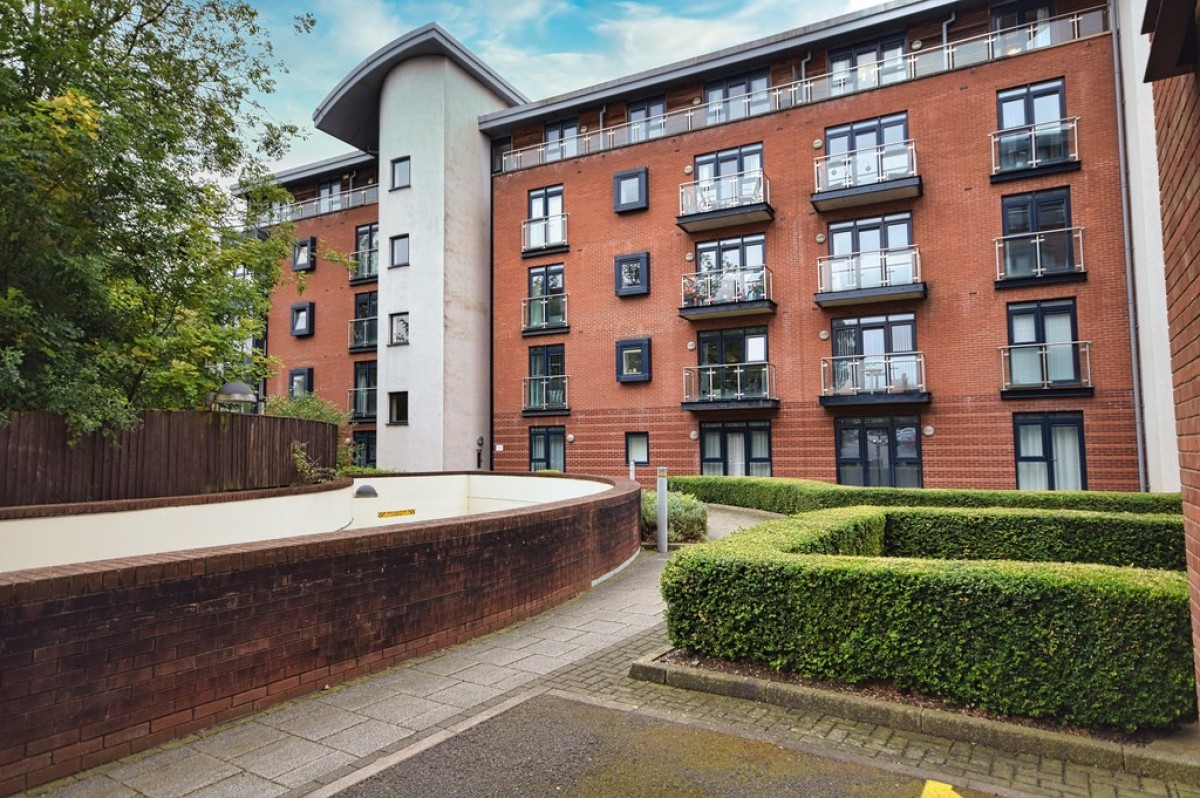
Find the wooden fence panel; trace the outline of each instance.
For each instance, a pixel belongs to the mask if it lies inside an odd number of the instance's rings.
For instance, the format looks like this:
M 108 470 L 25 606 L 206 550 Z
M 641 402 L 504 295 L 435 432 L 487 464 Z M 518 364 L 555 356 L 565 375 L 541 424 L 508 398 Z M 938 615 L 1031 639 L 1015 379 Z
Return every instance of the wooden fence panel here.
M 0 427 L 0 506 L 13 506 L 158 497 L 268 488 L 296 484 L 301 480 L 291 454 L 292 443 L 304 444 L 310 460 L 321 466 L 334 467 L 339 431 L 334 424 L 290 418 L 207 412 L 147 412 L 139 429 L 120 432 L 111 439 L 98 434 L 83 437 L 72 447 L 63 418 L 43 412 L 13 412 Z

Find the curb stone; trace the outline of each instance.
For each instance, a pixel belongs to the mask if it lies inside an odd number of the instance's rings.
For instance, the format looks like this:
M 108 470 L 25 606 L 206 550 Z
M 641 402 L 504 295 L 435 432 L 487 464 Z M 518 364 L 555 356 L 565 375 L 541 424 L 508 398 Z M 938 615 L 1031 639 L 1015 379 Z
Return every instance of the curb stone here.
M 1012 754 L 1029 754 L 1161 779 L 1200 785 L 1200 758 L 1163 751 L 1153 751 L 1146 747 L 1116 743 L 1026 727 L 934 709 L 909 706 L 860 696 L 843 694 L 800 685 L 773 682 L 732 674 L 720 673 L 659 661 L 673 647 L 667 647 L 652 652 L 632 663 L 629 669 L 630 678 L 701 692 L 761 702 L 796 710 L 820 712 L 853 721 L 882 725 L 900 731 L 921 733 L 949 740 L 984 745 Z

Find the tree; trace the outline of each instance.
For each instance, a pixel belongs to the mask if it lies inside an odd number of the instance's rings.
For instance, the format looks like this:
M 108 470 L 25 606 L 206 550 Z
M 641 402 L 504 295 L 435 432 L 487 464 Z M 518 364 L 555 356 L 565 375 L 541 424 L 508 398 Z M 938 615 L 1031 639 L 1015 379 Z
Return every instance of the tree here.
M 76 432 L 135 424 L 139 410 L 199 408 L 205 392 L 232 378 L 255 384 L 267 367 L 262 357 L 248 354 L 246 340 L 261 334 L 271 289 L 279 277 L 279 261 L 289 253 L 290 230 L 282 225 L 268 235 L 245 235 L 247 215 L 273 197 L 260 164 L 280 156 L 293 128 L 269 123 L 255 97 L 272 91 L 273 52 L 253 7 L 240 0 L 0 0 L 0 410 L 46 409 L 65 414 Z M 236 200 L 220 184 L 236 177 L 249 204 Z M 307 31 L 314 22 L 308 16 L 297 19 L 297 31 Z

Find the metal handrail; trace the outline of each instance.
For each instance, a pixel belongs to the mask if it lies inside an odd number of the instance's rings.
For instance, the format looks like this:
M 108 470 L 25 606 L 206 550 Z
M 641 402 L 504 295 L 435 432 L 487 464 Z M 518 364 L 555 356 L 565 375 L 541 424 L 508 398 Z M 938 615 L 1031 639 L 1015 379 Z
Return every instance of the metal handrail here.
M 525 252 L 565 245 L 567 241 L 567 230 L 568 214 L 563 213 L 528 219 L 522 222 L 522 251 Z
M 373 419 L 376 415 L 376 408 L 377 388 L 353 388 L 348 390 L 348 409 L 352 419 Z
M 567 326 L 567 301 L 569 296 L 565 293 L 522 298 L 522 330 L 544 329 Z
M 1073 227 L 1004 236 L 994 239 L 996 250 L 997 281 L 1025 277 L 1040 277 L 1050 274 L 1084 272 L 1083 239 L 1084 226 Z
M 770 203 L 769 181 L 762 169 L 757 169 L 680 184 L 680 216 L 740 207 L 753 204 Z
M 741 401 L 752 399 L 777 399 L 776 391 L 775 366 L 767 362 L 748 362 L 744 363 L 704 365 L 684 368 L 684 402 Z
M 378 248 L 371 248 L 351 253 L 354 261 L 354 267 L 349 276 L 350 280 L 365 279 L 378 276 Z
M 861 393 L 874 394 L 884 393 L 896 394 L 926 391 L 925 361 L 923 352 L 915 351 L 872 355 L 857 355 L 825 357 L 821 359 L 822 391 L 823 396 L 853 396 Z
M 348 332 L 348 345 L 349 349 L 372 348 L 377 346 L 378 316 L 371 316 L 354 319 L 349 321 Z
M 1023 169 L 1033 169 L 1047 164 L 1075 162 L 1079 160 L 1078 147 L 1078 117 L 1069 117 L 1058 120 L 1015 127 L 990 133 L 992 164 L 992 174 Z M 1062 155 L 1039 154 L 1046 149 L 1053 149 Z M 1050 147 L 1044 146 L 1049 141 Z
M 286 204 L 265 213 L 260 219 L 260 225 L 269 225 L 312 217 L 377 203 L 378 199 L 378 184 L 363 188 L 351 189 L 337 194 Z
M 915 245 L 881 250 L 855 252 L 845 255 L 823 256 L 818 258 L 818 293 L 825 293 L 916 284 L 921 282 L 921 267 L 919 250 Z
M 1070 341 L 1072 342 L 1022 344 L 997 347 L 1001 354 L 1002 381 L 1004 390 L 1019 388 L 1036 388 L 1045 390 L 1057 387 L 1070 386 L 1092 387 L 1090 364 L 1090 341 Z M 1014 368 L 1037 370 L 1037 379 L 1018 381 L 1014 376 Z M 1071 372 L 1065 380 L 1061 376 L 1063 365 L 1069 366 Z
M 876 184 L 885 181 L 914 176 L 918 173 L 914 140 L 909 140 L 880 145 L 832 155 L 820 156 L 814 159 L 815 185 L 818 192 Z
M 773 299 L 773 276 L 770 269 L 764 266 L 716 269 L 682 275 L 681 286 L 681 307 L 685 308 Z
M 541 410 L 562 409 L 568 407 L 568 375 L 553 375 L 551 376 L 530 377 L 522 380 L 523 410 Z

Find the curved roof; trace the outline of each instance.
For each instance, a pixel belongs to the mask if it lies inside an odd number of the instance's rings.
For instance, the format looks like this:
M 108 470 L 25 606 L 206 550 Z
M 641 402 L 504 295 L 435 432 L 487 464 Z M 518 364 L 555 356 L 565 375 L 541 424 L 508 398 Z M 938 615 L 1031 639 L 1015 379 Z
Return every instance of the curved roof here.
M 384 80 L 392 70 L 408 59 L 430 55 L 448 58 L 482 85 L 510 106 L 528 102 L 527 98 L 435 23 L 430 23 L 401 36 L 378 50 L 353 69 L 326 97 L 313 113 L 315 127 L 366 152 L 375 153 L 378 149 L 379 125 L 379 99 Z

